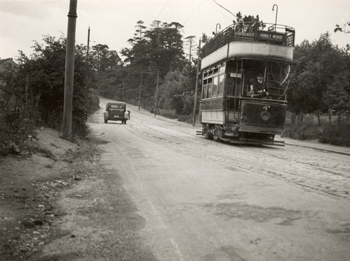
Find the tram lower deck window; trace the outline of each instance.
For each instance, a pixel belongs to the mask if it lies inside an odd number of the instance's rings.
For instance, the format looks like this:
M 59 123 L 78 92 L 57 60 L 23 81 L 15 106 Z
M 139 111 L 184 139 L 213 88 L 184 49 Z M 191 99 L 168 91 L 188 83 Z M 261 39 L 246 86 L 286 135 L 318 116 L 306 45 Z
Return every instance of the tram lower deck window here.
M 216 77 L 213 77 L 212 93 L 211 97 L 217 97 L 218 89 L 218 76 L 214 76 Z
M 224 84 L 225 74 L 221 74 L 219 75 L 218 86 L 218 95 L 216 96 L 223 96 L 224 88 Z
M 203 89 L 202 98 L 207 98 L 207 85 L 203 85 Z

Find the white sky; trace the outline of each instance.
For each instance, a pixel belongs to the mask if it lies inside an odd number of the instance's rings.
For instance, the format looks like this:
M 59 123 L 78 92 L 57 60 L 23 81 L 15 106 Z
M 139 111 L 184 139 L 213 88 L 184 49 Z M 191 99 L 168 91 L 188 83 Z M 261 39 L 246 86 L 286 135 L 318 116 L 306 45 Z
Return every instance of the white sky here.
M 196 36 L 196 44 L 203 32 L 210 36 L 216 31 L 216 27 L 223 29 L 230 25 L 234 18 L 231 14 L 220 7 L 212 0 L 78 0 L 77 11 L 76 44 L 87 44 L 88 27 L 90 26 L 90 46 L 97 44 L 107 44 L 110 50 L 120 51 L 123 47 L 130 47 L 126 41 L 134 36 L 136 21 L 142 20 L 148 28 L 154 19 L 163 22 L 178 22 L 184 26 L 183 33 L 184 37 L 189 36 Z M 272 6 L 277 3 L 278 7 L 277 23 L 294 27 L 296 31 L 296 44 L 300 44 L 305 39 L 311 41 L 319 39 L 320 35 L 328 31 L 331 35 L 333 44 L 343 47 L 350 42 L 350 33 L 333 33 L 336 23 L 341 25 L 350 20 L 350 0 L 220 0 L 215 0 L 220 4 L 235 14 L 240 11 L 244 15 L 259 15 L 260 19 L 267 23 L 275 23 L 276 9 L 272 12 Z M 43 35 L 59 36 L 67 34 L 69 0 L 0 0 L 0 59 L 18 56 L 18 50 L 22 50 L 28 56 L 33 53 L 31 48 L 34 40 L 42 43 Z

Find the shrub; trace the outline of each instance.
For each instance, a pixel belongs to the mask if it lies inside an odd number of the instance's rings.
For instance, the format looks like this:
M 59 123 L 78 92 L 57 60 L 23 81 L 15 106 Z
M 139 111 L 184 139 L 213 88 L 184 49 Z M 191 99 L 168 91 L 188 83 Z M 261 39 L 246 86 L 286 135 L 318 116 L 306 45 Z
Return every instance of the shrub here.
M 31 110 L 32 109 L 27 110 L 24 105 L 19 104 L 13 108 L 9 108 L 5 100 L 0 98 L 0 154 L 17 153 L 26 148 L 26 141 L 28 136 L 33 134 L 38 118 L 38 112 Z
M 330 124 L 324 128 L 323 132 L 319 139 L 319 142 L 324 143 L 329 143 L 334 145 L 343 146 L 349 146 L 350 148 L 350 124 L 342 123 L 343 124 L 334 125 L 330 125 Z
M 178 121 L 183 122 L 189 123 L 193 123 L 193 118 L 192 114 L 188 114 L 190 115 L 178 115 Z
M 63 116 L 64 95 L 65 89 L 64 83 L 65 71 L 66 39 L 61 36 L 58 40 L 50 36 L 44 36 L 44 46 L 35 41 L 34 50 L 34 54 L 28 58 L 23 52 L 18 58 L 19 66 L 17 76 L 14 80 L 14 84 L 19 92 L 23 92 L 26 87 L 31 94 L 32 100 L 36 101 L 37 106 L 42 121 L 47 127 L 60 130 L 62 126 Z M 98 109 L 98 99 L 92 92 L 92 71 L 86 60 L 85 53 L 85 49 L 80 46 L 76 46 L 75 50 L 74 67 L 73 100 L 72 123 L 72 135 L 85 136 L 88 132 L 86 125 L 87 120 L 90 115 Z
M 298 124 L 293 125 L 289 124 L 285 127 L 285 130 L 283 136 L 285 137 L 289 137 L 294 139 L 305 140 L 310 140 L 319 139 L 320 135 L 323 131 L 311 120 L 308 119 L 303 122 Z

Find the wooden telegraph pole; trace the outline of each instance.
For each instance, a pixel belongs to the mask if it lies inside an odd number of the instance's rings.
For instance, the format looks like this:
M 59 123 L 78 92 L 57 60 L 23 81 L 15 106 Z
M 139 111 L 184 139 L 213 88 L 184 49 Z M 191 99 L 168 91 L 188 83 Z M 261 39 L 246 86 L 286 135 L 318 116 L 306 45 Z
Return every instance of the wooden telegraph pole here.
M 201 43 L 201 39 L 199 39 L 198 57 L 198 60 L 196 74 L 195 93 L 194 100 L 193 117 L 193 126 L 195 126 L 196 114 L 197 99 L 198 85 L 199 70 L 200 62 L 200 53 Z
M 158 95 L 159 75 L 159 69 L 157 69 L 157 77 L 156 88 L 155 101 L 154 112 L 154 116 L 158 115 L 157 114 L 157 101 L 158 103 L 157 99 Z
M 87 47 L 87 63 L 89 60 L 89 50 L 90 36 L 90 27 L 89 25 L 88 32 Z
M 68 16 L 67 42 L 66 50 L 65 73 L 64 103 L 63 120 L 62 131 L 64 139 L 71 140 L 72 124 L 73 93 L 74 69 L 74 62 L 75 40 L 76 23 L 77 13 L 76 14 L 77 6 L 77 0 L 70 0 L 70 6 Z
M 139 92 L 139 98 L 138 107 L 138 111 L 140 111 L 141 103 L 141 93 L 142 79 L 142 72 L 140 73 L 140 77 Z

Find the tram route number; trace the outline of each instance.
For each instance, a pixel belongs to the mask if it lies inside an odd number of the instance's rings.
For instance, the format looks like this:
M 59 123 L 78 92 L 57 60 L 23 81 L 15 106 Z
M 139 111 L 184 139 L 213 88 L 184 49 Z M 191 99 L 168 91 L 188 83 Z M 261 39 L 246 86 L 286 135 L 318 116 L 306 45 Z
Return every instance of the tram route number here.
M 266 105 L 262 108 L 267 111 L 270 107 L 269 105 Z

